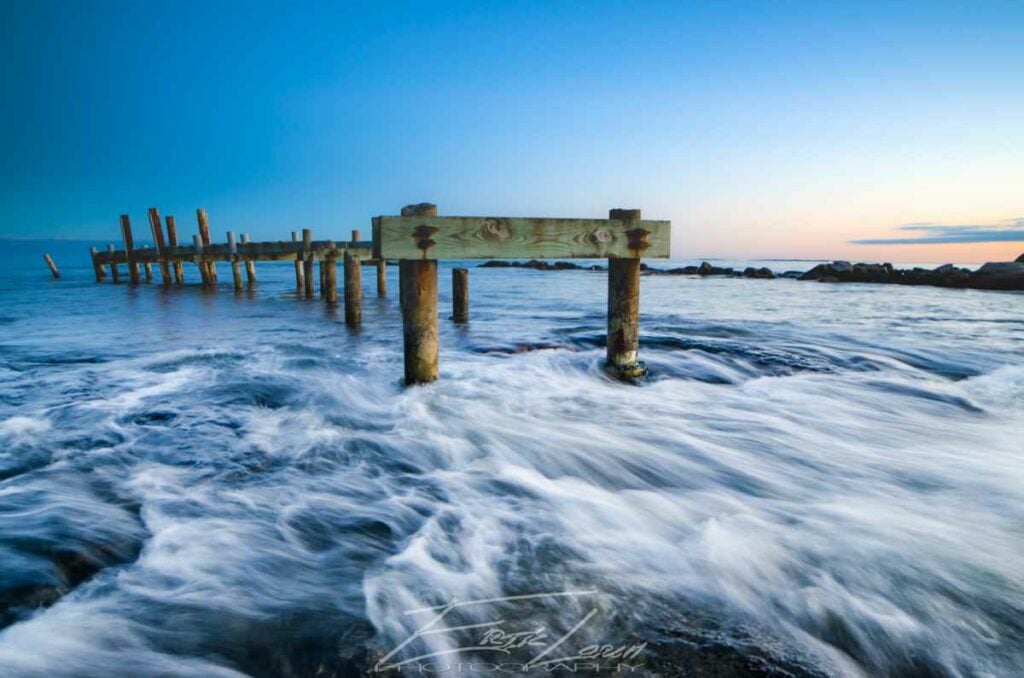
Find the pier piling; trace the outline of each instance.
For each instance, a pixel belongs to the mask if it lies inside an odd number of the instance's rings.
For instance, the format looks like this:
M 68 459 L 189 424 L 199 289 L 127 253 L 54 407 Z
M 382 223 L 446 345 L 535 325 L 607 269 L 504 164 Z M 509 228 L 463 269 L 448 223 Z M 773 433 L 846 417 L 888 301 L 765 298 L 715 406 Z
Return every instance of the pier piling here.
M 178 240 L 175 221 L 173 216 L 169 215 L 165 218 L 167 233 L 168 245 L 173 248 L 178 248 Z M 184 283 L 184 272 L 183 265 L 180 259 L 175 259 L 173 265 L 175 282 L 180 285 Z
M 452 320 L 457 323 L 464 323 L 469 321 L 469 292 L 468 269 L 464 268 L 453 268 L 452 273 L 452 285 L 453 307 Z
M 387 293 L 386 260 L 378 259 L 376 262 L 376 279 L 377 293 L 378 297 L 386 297 Z
M 245 259 L 245 265 L 247 282 L 250 286 L 256 283 L 255 262 L 250 258 Z M 241 234 L 241 242 L 244 244 L 249 244 L 250 240 L 248 232 Z
M 110 266 L 112 282 L 116 284 L 120 282 L 119 270 L 114 258 L 115 248 L 113 244 L 108 244 L 107 249 L 110 260 Z
M 231 231 L 227 231 L 227 240 L 233 279 L 234 288 L 236 292 L 242 291 L 242 284 L 241 263 L 239 258 L 235 232 Z
M 200 237 L 204 250 L 211 245 L 211 239 L 208 218 L 205 208 L 197 208 L 197 219 Z M 215 260 L 204 257 L 202 261 L 201 266 L 205 268 L 205 279 L 207 284 L 216 284 L 217 280 L 216 265 Z
M 201 235 L 193 235 L 193 242 L 197 266 L 200 272 L 201 284 L 205 287 L 211 286 L 211 281 L 209 277 L 209 271 L 204 258 L 204 247 Z
M 96 282 L 103 282 L 105 275 L 102 265 L 97 260 L 98 251 L 96 247 L 91 247 L 90 250 L 91 259 L 96 279 Z
M 301 294 L 304 288 L 303 261 L 303 256 L 301 252 L 296 255 L 294 263 L 295 270 L 296 288 L 297 294 Z M 292 242 L 298 242 L 299 239 L 297 231 L 291 231 Z
M 135 259 L 134 248 L 134 244 L 129 215 L 123 213 L 120 218 L 123 239 L 125 247 L 125 253 L 131 284 L 138 284 L 140 281 L 140 274 L 139 267 Z
M 608 258 L 608 294 L 606 367 L 614 376 L 624 379 L 640 378 L 646 374 L 646 367 L 638 358 L 639 334 L 639 318 L 640 254 L 643 248 L 637 247 L 636 258 Z M 641 221 L 641 210 L 611 209 L 609 219 L 616 219 L 628 223 Z
M 328 246 L 328 251 L 322 260 L 320 265 L 323 272 L 322 281 L 323 285 L 322 290 L 322 295 L 325 301 L 330 304 L 337 304 L 337 246 L 332 241 Z
M 439 354 L 439 338 L 437 300 L 437 260 L 425 259 L 400 259 L 400 296 L 403 321 L 404 373 L 406 385 L 432 382 L 438 378 Z M 401 212 L 402 216 L 437 217 L 437 205 L 425 203 L 403 207 Z
M 60 279 L 61 275 L 54 261 L 49 253 L 44 253 L 44 259 L 48 266 L 54 279 Z
M 313 267 L 314 263 L 314 254 L 312 250 L 312 230 L 307 228 L 302 230 L 303 248 L 305 297 L 309 299 L 313 298 L 314 294 Z
M 151 207 L 148 211 L 148 215 L 155 246 L 160 260 L 159 264 L 160 268 L 162 284 L 168 287 L 171 283 L 170 265 L 167 257 L 166 246 L 163 234 L 162 224 L 157 207 Z
M 345 311 L 345 323 L 351 327 L 358 327 L 361 323 L 362 281 L 361 262 L 351 249 L 346 249 L 344 256 L 344 289 Z M 354 248 L 359 238 L 359 231 L 352 231 L 352 247 Z
M 153 279 L 153 273 L 152 264 L 148 261 L 144 263 L 145 281 L 147 283 L 152 283 Z
M 439 349 L 437 298 L 437 260 L 400 260 L 400 281 L 402 304 L 405 384 L 410 385 L 430 382 L 438 379 Z

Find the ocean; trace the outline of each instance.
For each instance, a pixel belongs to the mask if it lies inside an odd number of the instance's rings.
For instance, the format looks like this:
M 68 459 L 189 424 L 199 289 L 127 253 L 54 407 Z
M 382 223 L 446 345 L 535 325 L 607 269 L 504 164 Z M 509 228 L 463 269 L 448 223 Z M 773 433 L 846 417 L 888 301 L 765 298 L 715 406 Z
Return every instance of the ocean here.
M 85 243 L 8 243 L 0 262 L 0 676 L 197 676 L 524 675 L 803 676 L 1011 676 L 1024 667 L 1024 294 L 936 288 L 670 276 L 644 277 L 641 288 L 641 355 L 651 374 L 637 386 L 611 381 L 602 371 L 607 279 L 603 272 L 470 268 L 471 322 L 451 324 L 451 261 L 440 270 L 441 379 L 428 387 L 403 388 L 397 267 L 388 267 L 389 297 L 376 298 L 373 269 L 365 269 L 361 331 L 347 329 L 341 310 L 295 296 L 292 264 L 257 264 L 258 284 L 236 295 L 225 263 L 217 290 L 201 290 L 195 266 L 186 266 L 187 286 L 95 284 Z M 752 262 L 778 271 L 809 269 L 814 262 Z M 64 275 L 52 281 L 41 258 L 46 247 Z

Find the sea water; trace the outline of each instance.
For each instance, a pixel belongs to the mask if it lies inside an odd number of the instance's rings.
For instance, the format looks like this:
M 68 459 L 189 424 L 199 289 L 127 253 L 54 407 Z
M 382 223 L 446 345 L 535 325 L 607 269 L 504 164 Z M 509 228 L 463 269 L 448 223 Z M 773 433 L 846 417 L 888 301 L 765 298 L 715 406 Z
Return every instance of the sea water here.
M 440 381 L 403 389 L 397 268 L 388 267 L 389 297 L 376 297 L 373 268 L 364 269 L 363 327 L 348 330 L 341 310 L 295 296 L 292 264 L 258 264 L 258 285 L 235 294 L 224 263 L 216 290 L 201 290 L 195 266 L 186 265 L 187 287 L 95 283 L 85 244 L 49 244 L 64 278 L 50 281 L 38 243 L 17 243 L 0 265 L 0 674 L 7 676 L 240 676 L 423 675 L 539 675 L 618 671 L 635 675 L 1010 676 L 1024 669 L 1024 294 L 914 287 L 671 276 L 644 276 L 641 288 L 641 355 L 651 374 L 637 386 L 614 382 L 602 373 L 607 277 L 603 272 L 471 268 L 471 322 L 451 324 L 450 262 L 440 266 Z M 782 270 L 811 268 L 808 262 L 751 262 Z

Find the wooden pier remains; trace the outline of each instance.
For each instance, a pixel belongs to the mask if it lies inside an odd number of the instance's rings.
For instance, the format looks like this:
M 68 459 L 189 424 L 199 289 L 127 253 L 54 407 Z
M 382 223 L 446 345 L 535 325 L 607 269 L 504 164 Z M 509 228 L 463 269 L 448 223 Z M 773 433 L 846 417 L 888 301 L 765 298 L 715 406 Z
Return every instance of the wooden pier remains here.
M 233 289 L 243 289 L 242 264 L 248 285 L 256 284 L 256 261 L 293 261 L 297 298 L 314 298 L 313 266 L 319 265 L 320 295 L 329 305 L 338 303 L 337 260 L 343 261 L 345 323 L 352 329 L 360 328 L 362 317 L 362 263 L 375 266 L 378 297 L 387 296 L 386 262 L 399 262 L 399 293 L 403 322 L 404 375 L 406 385 L 426 383 L 439 378 L 438 261 L 480 259 L 608 259 L 608 301 L 606 370 L 617 379 L 630 380 L 646 375 L 646 367 L 639 359 L 639 321 L 640 259 L 669 257 L 671 222 L 643 220 L 639 209 L 610 209 L 609 219 L 585 219 L 439 216 L 436 205 L 421 203 L 404 207 L 398 216 L 381 216 L 371 219 L 372 238 L 364 241 L 356 229 L 349 240 L 314 240 L 312 230 L 292 231 L 290 241 L 252 242 L 247 233 L 226 232 L 226 243 L 213 243 L 206 209 L 196 210 L 198 230 L 190 247 L 179 244 L 174 216 L 166 216 L 166 240 L 157 208 L 150 208 L 148 214 L 155 247 L 135 248 L 129 215 L 121 215 L 120 222 L 124 249 L 89 250 L 97 283 L 107 278 L 103 267 L 109 266 L 111 281 L 120 283 L 119 264 L 126 264 L 132 284 L 140 284 L 140 266 L 145 268 L 148 282 L 152 280 L 152 264 L 158 264 L 163 286 L 180 285 L 185 284 L 184 263 L 196 264 L 203 287 L 217 285 L 216 262 L 227 262 L 231 265 Z M 455 267 L 452 274 L 453 322 L 469 322 L 469 270 Z M 55 277 L 60 277 L 50 257 L 46 257 Z

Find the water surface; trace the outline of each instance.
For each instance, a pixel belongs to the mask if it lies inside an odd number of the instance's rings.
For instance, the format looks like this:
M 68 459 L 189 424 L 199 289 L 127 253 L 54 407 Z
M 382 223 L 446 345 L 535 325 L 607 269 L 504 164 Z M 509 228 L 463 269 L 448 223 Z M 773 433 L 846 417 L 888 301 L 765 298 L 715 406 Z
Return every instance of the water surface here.
M 552 657 L 592 643 L 643 645 L 634 675 L 1008 676 L 1024 662 L 1024 295 L 936 288 L 649 276 L 642 281 L 641 353 L 652 374 L 640 387 L 615 383 L 602 375 L 606 279 L 601 273 L 479 269 L 470 273 L 472 321 L 462 328 L 450 324 L 450 265 L 441 267 L 441 380 L 432 386 L 403 390 L 396 268 L 388 268 L 391 297 L 376 299 L 372 270 L 366 270 L 362 331 L 347 330 L 341 312 L 295 296 L 290 264 L 258 265 L 259 285 L 237 295 L 222 264 L 218 290 L 202 291 L 190 266 L 187 288 L 94 284 L 83 244 L 54 251 L 65 279 L 50 282 L 39 254 L 26 245 L 0 274 L 0 662 L 6 676 L 358 676 L 423 625 L 424 615 L 405 612 L 444 603 L 557 592 L 583 593 L 461 607 L 444 620 L 449 627 L 502 619 L 505 632 L 545 629 L 549 641 L 589 619 Z M 459 651 L 482 630 L 424 635 L 391 660 L 444 651 L 433 668 L 472 660 L 526 662 L 532 649 Z M 770 262 L 774 270 L 810 268 L 808 263 Z M 429 670 L 414 662 L 401 675 Z

